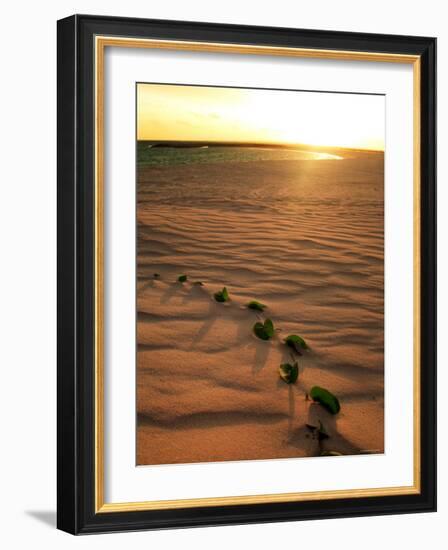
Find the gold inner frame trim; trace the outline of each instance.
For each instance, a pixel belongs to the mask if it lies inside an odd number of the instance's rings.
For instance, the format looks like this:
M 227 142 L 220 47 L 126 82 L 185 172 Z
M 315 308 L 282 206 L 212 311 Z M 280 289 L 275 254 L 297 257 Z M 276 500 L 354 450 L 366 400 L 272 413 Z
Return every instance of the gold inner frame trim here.
M 292 502 L 401 495 L 420 494 L 421 466 L 420 447 L 421 437 L 420 414 L 420 307 L 420 242 L 421 236 L 420 197 L 420 159 L 421 155 L 420 134 L 421 85 L 420 56 L 414 55 L 315 49 L 186 41 L 128 38 L 109 36 L 96 36 L 94 46 L 95 72 L 95 289 L 95 356 L 94 360 L 95 380 L 95 513 L 120 512 L 250 504 Z M 108 503 L 104 502 L 104 56 L 106 47 L 143 48 L 171 50 L 295 57 L 320 59 L 400 63 L 413 64 L 413 192 L 414 203 L 413 218 L 413 274 L 414 322 L 413 329 L 414 341 L 413 380 L 414 384 L 413 399 L 413 457 L 414 461 L 413 476 L 413 485 L 407 486 L 291 493 L 235 496 L 155 501 Z

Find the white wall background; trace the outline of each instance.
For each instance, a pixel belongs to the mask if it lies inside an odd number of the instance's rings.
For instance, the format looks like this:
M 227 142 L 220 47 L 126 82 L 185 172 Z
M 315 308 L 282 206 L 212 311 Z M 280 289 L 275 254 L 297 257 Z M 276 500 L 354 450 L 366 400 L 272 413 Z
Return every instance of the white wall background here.
M 184 549 L 229 548 L 315 547 L 328 543 L 335 549 L 373 549 L 403 547 L 412 550 L 447 539 L 446 524 L 448 517 L 448 474 L 444 464 L 448 451 L 446 428 L 448 424 L 448 406 L 439 399 L 439 512 L 435 514 L 350 519 L 108 535 L 75 538 L 55 530 L 55 487 L 56 277 L 56 20 L 74 13 L 82 13 L 355 31 L 437 36 L 439 51 L 438 76 L 439 86 L 439 334 L 443 345 L 448 328 L 448 299 L 445 282 L 448 278 L 448 219 L 447 160 L 448 134 L 446 122 L 448 118 L 448 32 L 444 2 L 437 0 L 392 2 L 388 0 L 361 2 L 357 0 L 322 0 L 318 2 L 243 0 L 167 0 L 156 2 L 104 0 L 60 2 L 10 1 L 3 6 L 0 39 L 0 152 L 0 527 L 0 543 L 5 548 L 108 548 L 166 548 L 178 546 Z M 439 388 L 448 386 L 447 346 L 439 345 Z

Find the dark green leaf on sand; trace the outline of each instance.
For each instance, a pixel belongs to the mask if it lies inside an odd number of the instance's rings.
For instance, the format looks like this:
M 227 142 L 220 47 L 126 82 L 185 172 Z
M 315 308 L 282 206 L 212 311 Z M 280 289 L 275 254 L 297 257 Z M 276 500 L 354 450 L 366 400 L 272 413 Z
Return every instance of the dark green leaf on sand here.
M 329 391 L 325 389 L 318 386 L 314 386 L 310 392 L 310 396 L 314 401 L 319 403 L 332 414 L 337 414 L 340 410 L 340 404 L 338 398 Z
M 293 364 L 287 363 L 281 364 L 279 368 L 279 372 L 280 378 L 288 384 L 295 383 L 297 381 L 299 372 L 298 367 L 298 363 L 296 362 Z
M 267 307 L 266 305 L 255 300 L 252 300 L 254 301 L 250 301 L 247 305 L 247 308 L 258 311 L 262 312 Z
M 187 275 L 183 274 L 178 277 L 178 282 L 182 282 L 182 283 L 187 281 Z
M 264 323 L 264 327 L 267 333 L 270 337 L 273 337 L 274 335 L 274 326 L 272 320 L 268 318 L 269 319 L 266 319 Z
M 302 350 L 310 349 L 309 348 L 307 344 L 303 338 L 297 335 L 293 334 L 291 335 L 287 336 L 284 341 L 287 345 L 293 349 L 300 355 L 301 355 Z
M 274 334 L 274 329 L 273 322 L 269 319 L 265 319 L 264 323 L 258 322 L 254 324 L 253 329 L 254 332 L 257 337 L 263 340 L 268 340 L 272 338 Z
M 217 302 L 227 302 L 229 299 L 229 295 L 226 287 L 225 286 L 222 290 L 214 294 L 214 297 Z

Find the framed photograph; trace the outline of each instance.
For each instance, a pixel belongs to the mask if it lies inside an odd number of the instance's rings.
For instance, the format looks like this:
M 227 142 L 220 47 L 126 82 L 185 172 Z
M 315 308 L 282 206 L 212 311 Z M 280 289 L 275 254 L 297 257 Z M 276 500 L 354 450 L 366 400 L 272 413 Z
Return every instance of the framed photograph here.
M 72 534 L 433 511 L 436 506 L 436 427 L 435 68 L 436 40 L 431 38 L 74 15 L 58 22 L 58 527 Z

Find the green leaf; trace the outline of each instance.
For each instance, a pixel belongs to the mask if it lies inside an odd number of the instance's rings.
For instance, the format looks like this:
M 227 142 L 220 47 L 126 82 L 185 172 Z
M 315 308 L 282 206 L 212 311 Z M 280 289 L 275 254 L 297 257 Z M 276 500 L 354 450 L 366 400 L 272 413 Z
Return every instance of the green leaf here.
M 254 324 L 253 329 L 254 332 L 257 337 L 263 340 L 269 340 L 269 337 L 265 330 L 264 325 L 263 323 L 259 322 L 258 322 Z
M 288 384 L 291 384 L 296 382 L 298 378 L 299 371 L 298 370 L 298 363 L 296 362 L 293 364 L 287 363 L 281 364 L 279 368 L 279 372 L 280 378 Z
M 256 336 L 261 339 L 266 341 L 273 337 L 274 333 L 274 327 L 273 322 L 269 319 L 265 319 L 264 323 L 258 322 L 254 324 L 253 329 Z
M 178 277 L 178 282 L 182 282 L 182 283 L 186 281 L 187 281 L 187 275 L 183 274 Z
M 272 338 L 274 335 L 274 326 L 272 320 L 268 318 L 268 319 L 265 320 L 264 325 L 265 330 L 270 338 Z
M 246 304 L 246 307 L 250 309 L 262 312 L 267 307 L 266 305 L 255 300 L 253 300 Z
M 332 414 L 337 414 L 340 410 L 340 404 L 338 398 L 329 391 L 323 388 L 318 386 L 314 386 L 310 392 L 310 396 L 314 401 L 319 403 L 325 408 Z
M 308 345 L 307 344 L 303 338 L 295 334 L 294 334 L 287 336 L 284 341 L 287 345 L 293 349 L 300 355 L 302 354 L 301 351 L 304 350 L 309 349 Z
M 227 302 L 230 298 L 226 287 L 225 286 L 222 290 L 214 294 L 214 297 L 217 302 Z

